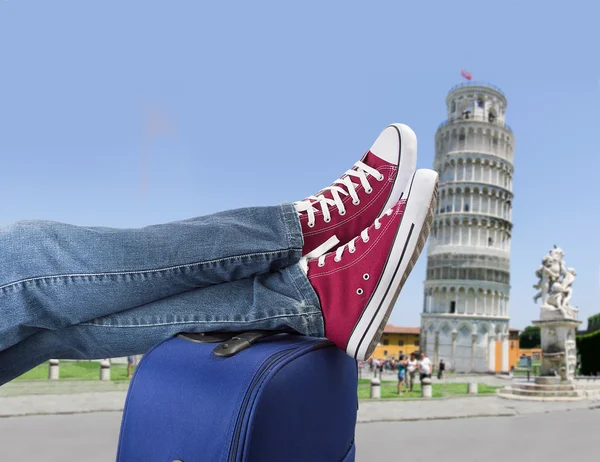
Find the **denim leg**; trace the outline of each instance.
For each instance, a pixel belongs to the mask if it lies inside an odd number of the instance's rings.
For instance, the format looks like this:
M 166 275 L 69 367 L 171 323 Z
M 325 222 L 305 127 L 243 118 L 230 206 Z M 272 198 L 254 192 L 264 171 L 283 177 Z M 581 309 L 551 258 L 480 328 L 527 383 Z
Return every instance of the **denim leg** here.
M 324 335 L 323 319 L 318 298 L 304 273 L 297 264 L 275 272 L 227 283 L 189 291 L 175 295 L 132 309 L 58 330 L 49 330 L 37 333 L 0 353 L 0 386 L 50 358 L 65 359 L 93 359 L 126 356 L 145 353 L 155 344 L 181 332 L 237 331 L 256 330 L 280 330 L 291 328 L 302 334 L 320 337 Z
M 296 264 L 300 260 L 303 241 L 297 213 L 291 203 L 279 206 L 238 209 L 182 221 L 136 229 L 122 229 L 82 227 L 43 221 L 23 221 L 0 229 L 0 351 L 5 349 L 40 331 L 60 329 L 143 305 L 190 290 L 250 277 Z M 228 305 L 221 305 L 224 311 L 233 310 Z

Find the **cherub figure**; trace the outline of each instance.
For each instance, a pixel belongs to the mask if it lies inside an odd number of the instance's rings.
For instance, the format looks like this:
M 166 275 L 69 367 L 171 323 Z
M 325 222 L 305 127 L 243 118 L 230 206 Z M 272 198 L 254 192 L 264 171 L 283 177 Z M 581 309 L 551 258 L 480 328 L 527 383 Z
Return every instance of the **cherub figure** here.
M 536 275 L 539 279 L 538 283 L 532 287 L 539 290 L 534 297 L 534 303 L 542 298 L 542 309 L 561 312 L 564 317 L 569 318 L 574 318 L 575 314 L 578 310 L 570 306 L 570 300 L 572 296 L 572 287 L 576 274 L 575 268 L 567 268 L 563 259 L 564 253 L 562 249 L 554 246 L 547 256 L 543 257 L 541 266 L 536 271 Z

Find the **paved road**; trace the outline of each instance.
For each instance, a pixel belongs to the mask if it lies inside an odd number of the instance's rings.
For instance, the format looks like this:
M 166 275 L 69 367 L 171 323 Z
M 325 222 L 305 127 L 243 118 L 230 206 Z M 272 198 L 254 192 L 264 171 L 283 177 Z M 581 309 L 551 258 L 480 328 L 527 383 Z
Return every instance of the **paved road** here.
M 425 447 L 426 453 L 412 452 L 409 458 L 412 462 L 438 460 L 446 462 L 477 462 L 484 459 L 488 462 L 503 462 L 512 457 L 518 460 L 598 460 L 597 438 L 600 421 L 600 409 L 534 414 L 512 417 L 497 417 L 434 421 L 359 424 L 357 428 L 358 462 L 373 462 L 398 460 L 410 445 L 421 450 Z M 104 462 L 114 460 L 120 420 L 120 412 L 71 415 L 18 417 L 0 419 L 0 460 L 14 462 L 40 460 L 47 462 L 84 461 L 89 462 Z
M 400 454 L 409 442 L 416 448 L 425 449 L 426 453 L 413 452 L 408 459 L 412 462 L 431 461 L 439 460 L 446 462 L 504 462 L 508 460 L 554 461 L 565 460 L 598 460 L 598 429 L 600 425 L 600 410 L 577 410 L 509 417 L 496 417 L 464 419 L 441 421 L 401 422 L 359 424 L 357 431 L 358 462 L 375 462 L 389 460 L 401 460 Z

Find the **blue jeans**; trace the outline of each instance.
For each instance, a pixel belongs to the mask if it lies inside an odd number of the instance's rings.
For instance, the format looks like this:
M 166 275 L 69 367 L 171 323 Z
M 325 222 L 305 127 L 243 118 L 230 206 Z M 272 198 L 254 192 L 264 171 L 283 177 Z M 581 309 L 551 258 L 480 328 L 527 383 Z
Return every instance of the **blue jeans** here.
M 255 329 L 276 330 L 290 328 L 307 335 L 324 336 L 324 325 L 318 297 L 298 263 L 301 257 L 303 239 L 297 213 L 291 203 L 278 206 L 238 209 L 182 221 L 136 229 L 89 228 L 44 221 L 22 221 L 0 229 L 0 386 L 48 359 L 92 359 L 142 354 L 156 343 L 181 332 L 238 331 Z

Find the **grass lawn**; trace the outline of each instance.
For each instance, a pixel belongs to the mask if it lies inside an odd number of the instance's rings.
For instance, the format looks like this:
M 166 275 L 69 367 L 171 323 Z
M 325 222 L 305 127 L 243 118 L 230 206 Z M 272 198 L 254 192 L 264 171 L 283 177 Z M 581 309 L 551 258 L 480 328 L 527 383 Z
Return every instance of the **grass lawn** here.
M 61 361 L 59 369 L 60 376 L 60 380 L 66 379 L 89 380 L 99 380 L 100 374 L 100 363 L 88 361 Z M 48 380 L 49 366 L 47 362 L 27 372 L 14 380 Z M 127 364 L 111 364 L 111 380 L 116 381 L 127 381 Z
M 100 367 L 99 362 L 83 361 L 60 361 L 60 380 L 82 380 L 99 381 Z M 437 398 L 452 395 L 467 395 L 467 383 L 437 383 L 433 382 L 432 396 Z M 14 380 L 48 380 L 48 363 L 44 363 Z M 396 381 L 384 380 L 381 385 L 381 398 L 398 398 Z M 126 364 L 111 364 L 111 381 L 128 381 Z M 358 392 L 359 399 L 368 399 L 370 394 L 370 379 L 359 379 Z M 413 392 L 408 393 L 404 392 L 401 398 L 421 398 L 421 384 L 416 382 Z M 498 387 L 479 384 L 477 391 L 481 394 L 495 393 Z
M 433 398 L 438 398 L 453 395 L 467 395 L 467 383 L 433 383 L 432 394 Z M 381 398 L 399 398 L 397 392 L 397 381 L 382 381 L 381 386 Z M 358 392 L 359 399 L 368 399 L 370 396 L 370 379 L 359 379 Z M 496 393 L 496 390 L 503 387 L 495 386 L 490 386 L 483 384 L 478 384 L 478 394 L 489 394 Z M 400 398 L 421 398 L 421 385 L 417 382 L 414 387 L 413 392 L 408 393 L 404 392 Z

